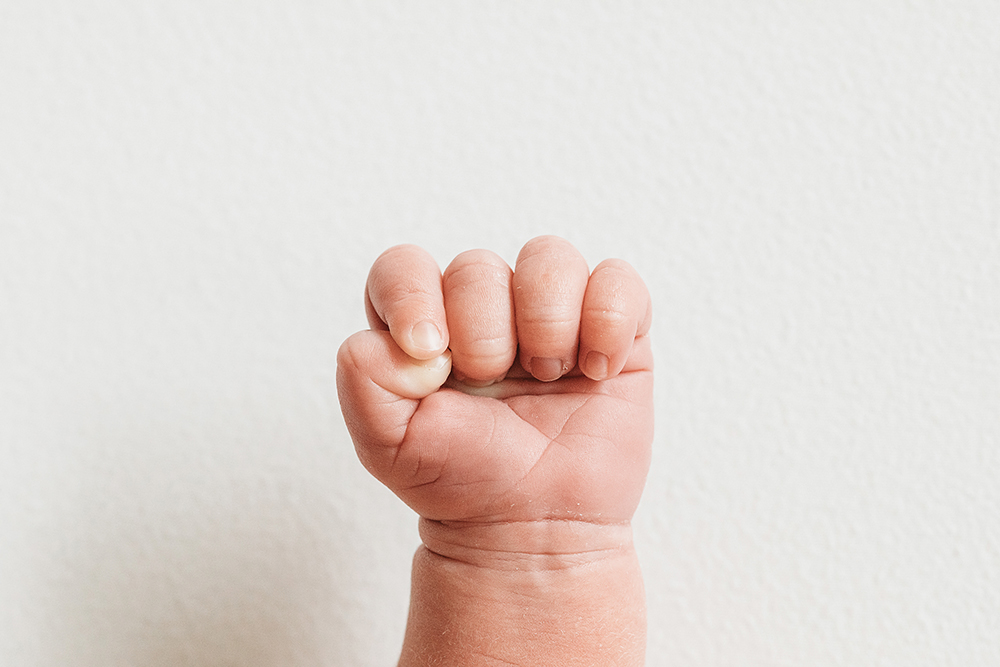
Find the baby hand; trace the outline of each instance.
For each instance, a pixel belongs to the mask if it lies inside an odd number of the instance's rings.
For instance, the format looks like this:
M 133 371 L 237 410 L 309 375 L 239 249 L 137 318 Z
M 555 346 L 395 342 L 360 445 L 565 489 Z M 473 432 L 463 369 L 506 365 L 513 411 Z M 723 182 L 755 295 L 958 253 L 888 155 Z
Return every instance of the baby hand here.
M 481 249 L 457 256 L 442 275 L 432 257 L 416 246 L 397 246 L 386 251 L 373 264 L 366 287 L 366 308 L 371 329 L 349 337 L 338 354 L 338 388 L 343 411 L 360 459 L 367 469 L 421 516 L 421 533 L 426 545 L 466 557 L 473 551 L 503 551 L 572 553 L 594 548 L 593 530 L 626 528 L 638 503 L 648 468 L 652 435 L 652 357 L 648 335 L 652 307 L 647 289 L 633 268 L 621 260 L 605 260 L 591 272 L 579 252 L 560 237 L 538 237 L 522 247 L 513 271 L 497 255 Z

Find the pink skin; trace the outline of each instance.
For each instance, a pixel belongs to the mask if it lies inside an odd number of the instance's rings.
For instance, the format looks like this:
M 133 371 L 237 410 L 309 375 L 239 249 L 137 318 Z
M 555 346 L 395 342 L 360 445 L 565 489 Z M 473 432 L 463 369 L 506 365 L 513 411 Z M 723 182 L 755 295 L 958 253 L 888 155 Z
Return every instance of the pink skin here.
M 371 330 L 356 333 L 342 345 L 338 358 L 338 388 L 345 418 L 362 464 L 422 517 L 421 534 L 429 550 L 472 562 L 495 563 L 503 553 L 576 554 L 631 540 L 623 534 L 638 503 L 648 467 L 652 434 L 652 357 L 648 335 L 651 319 L 650 296 L 639 275 L 623 260 L 605 260 L 590 273 L 584 258 L 567 241 L 554 237 L 539 237 L 525 244 L 512 271 L 502 259 L 486 250 L 469 251 L 456 257 L 442 275 L 432 257 L 416 246 L 397 246 L 386 251 L 374 263 L 366 287 L 366 307 Z

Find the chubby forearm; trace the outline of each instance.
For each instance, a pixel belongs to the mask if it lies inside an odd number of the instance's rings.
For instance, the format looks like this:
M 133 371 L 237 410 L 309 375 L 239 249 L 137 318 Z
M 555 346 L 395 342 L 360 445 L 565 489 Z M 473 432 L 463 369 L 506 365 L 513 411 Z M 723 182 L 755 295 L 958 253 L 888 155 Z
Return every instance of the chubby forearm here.
M 463 534 L 453 541 L 450 529 L 443 530 L 432 522 L 421 522 L 425 543 L 414 556 L 410 613 L 399 667 L 450 665 L 466 667 L 502 665 L 531 666 L 637 667 L 644 664 L 645 638 L 645 605 L 641 575 L 627 524 L 597 531 L 579 530 L 569 522 L 562 522 L 543 533 L 570 534 L 573 550 L 557 545 L 538 554 L 497 549 L 492 535 L 478 535 L 469 543 Z M 534 525 L 512 527 L 520 538 L 539 533 Z

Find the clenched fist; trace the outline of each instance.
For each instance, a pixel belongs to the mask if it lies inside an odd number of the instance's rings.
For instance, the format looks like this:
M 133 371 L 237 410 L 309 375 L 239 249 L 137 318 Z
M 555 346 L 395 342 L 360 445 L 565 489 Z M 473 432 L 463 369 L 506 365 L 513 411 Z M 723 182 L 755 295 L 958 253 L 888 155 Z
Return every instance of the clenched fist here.
M 591 272 L 581 254 L 563 238 L 539 237 L 525 244 L 512 271 L 498 255 L 481 249 L 459 254 L 442 274 L 430 254 L 415 246 L 393 246 L 375 261 L 366 284 L 365 301 L 370 329 L 351 336 L 339 350 L 337 378 L 341 405 L 358 454 L 365 467 L 421 516 L 421 536 L 429 550 L 462 560 L 495 562 L 498 554 L 572 554 L 610 547 L 628 538 L 624 532 L 640 498 L 649 461 L 652 432 L 652 358 L 648 335 L 652 307 L 647 289 L 635 270 L 623 260 L 605 260 Z

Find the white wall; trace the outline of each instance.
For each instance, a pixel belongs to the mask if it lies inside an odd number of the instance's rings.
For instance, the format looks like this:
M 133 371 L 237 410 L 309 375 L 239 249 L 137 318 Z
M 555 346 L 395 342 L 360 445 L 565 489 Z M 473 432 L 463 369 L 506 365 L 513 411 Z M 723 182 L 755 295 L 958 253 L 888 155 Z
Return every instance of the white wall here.
M 446 263 L 461 249 L 488 246 L 512 261 L 523 241 L 545 232 L 575 241 L 592 263 L 611 255 L 628 258 L 643 272 L 655 294 L 658 422 L 654 468 L 635 524 L 649 593 L 650 665 L 1000 665 L 1000 69 L 1000 9 L 991 2 L 733 2 L 635 3 L 308 3 L 2 3 L 0 26 L 0 665 L 44 666 L 394 665 L 405 618 L 415 518 L 358 465 L 340 419 L 333 380 L 338 342 L 363 325 L 361 288 L 370 262 L 388 244 L 417 241 Z

